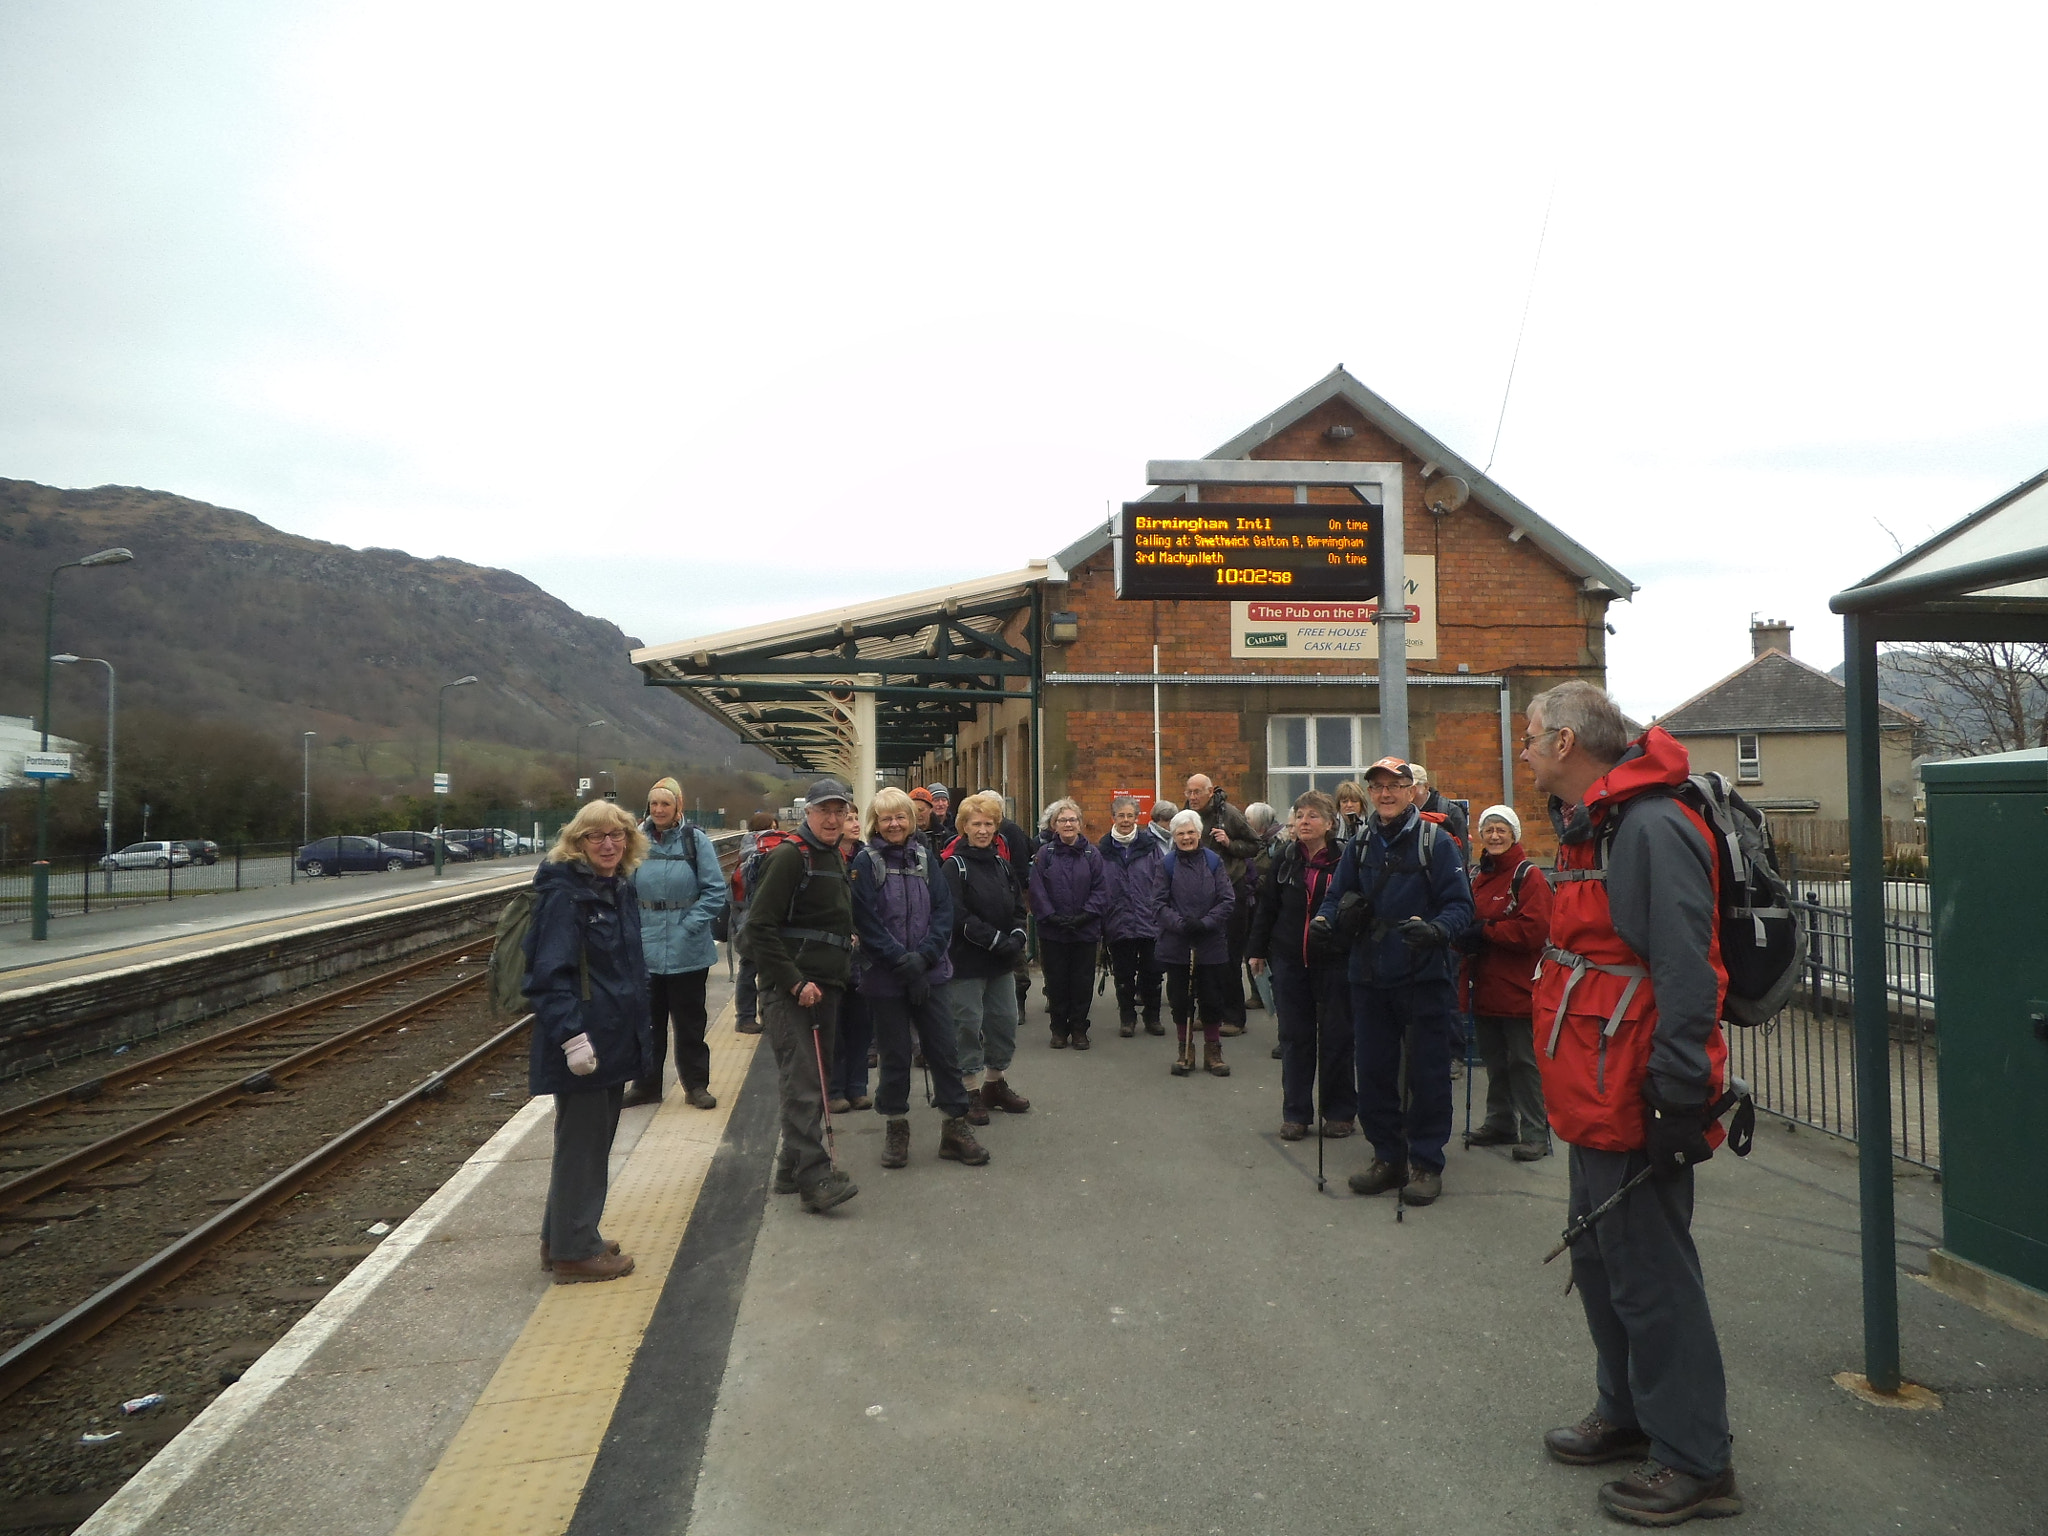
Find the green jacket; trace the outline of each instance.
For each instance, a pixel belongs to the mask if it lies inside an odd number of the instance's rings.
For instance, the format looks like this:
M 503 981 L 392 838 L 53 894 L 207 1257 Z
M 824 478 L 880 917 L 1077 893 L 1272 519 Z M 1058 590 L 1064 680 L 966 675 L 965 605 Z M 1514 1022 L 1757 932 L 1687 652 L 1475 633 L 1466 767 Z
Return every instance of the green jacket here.
M 847 869 L 836 847 L 820 846 L 806 827 L 767 854 L 750 897 L 741 941 L 743 953 L 754 964 L 760 988 L 786 994 L 806 981 L 843 989 L 850 983 L 853 924 L 852 886 Z

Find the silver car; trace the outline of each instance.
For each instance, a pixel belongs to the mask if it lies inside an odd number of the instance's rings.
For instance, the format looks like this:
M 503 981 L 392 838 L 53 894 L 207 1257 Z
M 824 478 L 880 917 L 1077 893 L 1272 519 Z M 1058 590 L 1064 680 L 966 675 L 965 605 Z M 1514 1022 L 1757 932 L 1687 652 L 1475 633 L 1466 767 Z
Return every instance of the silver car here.
M 192 861 L 190 852 L 181 844 L 164 841 L 145 841 L 131 844 L 110 855 L 103 856 L 98 865 L 104 870 L 147 868 L 163 869 L 189 865 Z

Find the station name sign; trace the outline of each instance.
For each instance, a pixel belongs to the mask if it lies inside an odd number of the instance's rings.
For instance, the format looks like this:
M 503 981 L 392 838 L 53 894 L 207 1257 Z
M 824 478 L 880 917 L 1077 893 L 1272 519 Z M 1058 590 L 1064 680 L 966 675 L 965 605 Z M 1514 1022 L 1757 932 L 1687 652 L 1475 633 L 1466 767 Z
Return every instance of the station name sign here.
M 1116 589 L 1118 598 L 1241 601 L 1262 595 L 1298 601 L 1363 602 L 1379 598 L 1383 567 L 1381 510 L 1374 505 L 1183 503 L 1125 503 L 1118 522 L 1116 545 Z

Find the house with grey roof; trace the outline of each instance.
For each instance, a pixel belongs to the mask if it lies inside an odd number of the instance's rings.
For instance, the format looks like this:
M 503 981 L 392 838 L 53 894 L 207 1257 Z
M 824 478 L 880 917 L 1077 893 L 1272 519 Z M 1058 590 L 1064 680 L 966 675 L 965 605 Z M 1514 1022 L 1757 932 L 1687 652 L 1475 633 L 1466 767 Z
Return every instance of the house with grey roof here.
M 1717 771 L 1725 775 L 1749 803 L 1774 815 L 1843 820 L 1848 816 L 1847 782 L 1846 689 L 1842 682 L 1791 656 L 1791 624 L 1760 620 L 1751 625 L 1752 660 L 1654 721 L 1688 748 L 1695 771 Z M 1888 820 L 1910 823 L 1915 815 L 1915 756 L 1920 719 L 1906 710 L 1883 703 L 1881 737 L 1884 814 Z

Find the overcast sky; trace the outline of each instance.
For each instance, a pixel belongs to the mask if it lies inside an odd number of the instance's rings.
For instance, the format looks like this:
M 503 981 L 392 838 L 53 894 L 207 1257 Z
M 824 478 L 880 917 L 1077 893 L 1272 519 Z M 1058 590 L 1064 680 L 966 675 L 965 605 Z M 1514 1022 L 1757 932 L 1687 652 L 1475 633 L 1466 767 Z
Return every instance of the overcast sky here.
M 294 533 L 507 566 L 652 643 L 1012 567 L 1061 547 L 1143 485 L 1145 460 L 1203 454 L 1340 363 L 1472 460 L 1487 462 L 1525 298 L 1528 317 L 1494 477 L 1643 587 L 1612 613 L 1611 683 L 1635 714 L 1665 709 L 1746 659 L 1749 614 L 1792 619 L 1805 660 L 1840 660 L 1826 597 L 2048 463 L 2039 7 L 1676 7 L 1396 6 L 432 6 L 0 0 L 0 475 L 66 486 L 141 484 L 243 509 Z

